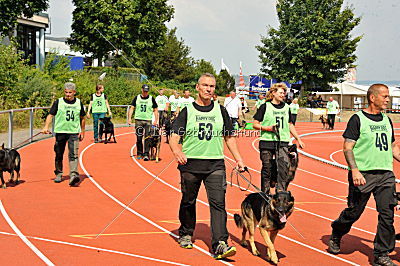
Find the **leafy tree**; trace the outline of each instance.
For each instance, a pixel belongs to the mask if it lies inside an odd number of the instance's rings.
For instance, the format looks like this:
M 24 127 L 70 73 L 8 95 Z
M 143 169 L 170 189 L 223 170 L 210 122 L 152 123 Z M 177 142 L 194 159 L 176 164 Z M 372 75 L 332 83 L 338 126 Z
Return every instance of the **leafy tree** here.
M 195 71 L 195 77 L 194 77 L 196 81 L 202 74 L 207 73 L 214 74 L 212 75 L 217 76 L 216 73 L 216 71 L 214 67 L 211 62 L 201 59 L 202 60 L 197 60 L 195 63 L 194 69 Z
M 145 72 L 152 78 L 160 81 L 169 80 L 175 80 L 178 82 L 188 82 L 194 79 L 193 59 L 190 55 L 190 48 L 184 43 L 183 39 L 179 39 L 176 35 L 176 28 L 167 31 L 164 40 L 164 45 L 160 47 L 155 51 L 149 51 L 145 57 L 146 59 L 144 65 Z
M 219 74 L 216 78 L 216 93 L 221 96 L 230 93 L 228 92 L 235 89 L 235 79 L 224 69 L 225 70 L 221 70 Z
M 35 13 L 47 10 L 49 0 L 0 0 L 0 34 L 12 36 L 10 35 L 17 24 L 17 18 L 22 15 L 29 18 L 33 16 Z
M 173 16 L 173 7 L 167 5 L 167 0 L 77 0 L 72 0 L 75 7 L 73 14 L 72 33 L 68 41 L 73 49 L 86 53 L 91 53 L 97 58 L 102 59 L 109 53 L 119 49 L 134 62 L 135 66 L 141 66 L 142 63 L 141 58 L 146 52 L 154 50 L 163 44 L 163 37 L 167 29 L 165 25 Z
M 306 90 L 314 86 L 329 87 L 328 83 L 337 81 L 343 78 L 348 68 L 353 66 L 356 59 L 355 51 L 362 36 L 352 37 L 351 32 L 360 22 L 360 18 L 356 18 L 351 7 L 343 7 L 343 0 L 278 0 L 276 7 L 280 24 L 278 28 L 269 28 L 267 37 L 261 37 L 262 45 L 255 47 L 260 51 L 261 70 L 267 77 L 294 82 L 301 80 Z

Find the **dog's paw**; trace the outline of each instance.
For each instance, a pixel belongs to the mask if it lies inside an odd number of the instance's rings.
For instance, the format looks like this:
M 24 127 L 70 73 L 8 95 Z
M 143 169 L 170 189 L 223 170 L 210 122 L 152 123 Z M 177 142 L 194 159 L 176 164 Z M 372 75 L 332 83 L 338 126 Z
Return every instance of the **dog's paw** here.
M 255 256 L 260 256 L 261 255 L 259 251 L 256 249 L 252 251 L 252 254 Z
M 13 179 L 9 179 L 8 183 L 9 182 L 10 183 L 14 183 L 14 180 Z
M 6 189 L 6 184 L 2 184 L 2 188 L 5 189 Z
M 240 244 L 242 247 L 248 247 L 248 244 L 246 240 L 245 241 L 241 241 Z

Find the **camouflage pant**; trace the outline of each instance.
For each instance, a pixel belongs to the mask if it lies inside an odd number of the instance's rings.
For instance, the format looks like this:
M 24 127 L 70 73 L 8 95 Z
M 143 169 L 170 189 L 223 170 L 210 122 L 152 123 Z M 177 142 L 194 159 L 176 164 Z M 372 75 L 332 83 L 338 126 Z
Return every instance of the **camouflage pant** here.
M 278 152 L 278 156 L 276 156 L 276 150 L 272 149 L 260 150 L 260 158 L 262 162 L 261 177 L 261 190 L 264 192 L 269 193 L 271 187 L 276 187 L 276 191 L 286 191 L 290 181 L 288 174 L 289 170 L 289 166 L 288 147 L 280 147 Z M 277 163 L 276 161 L 275 157 L 278 157 Z

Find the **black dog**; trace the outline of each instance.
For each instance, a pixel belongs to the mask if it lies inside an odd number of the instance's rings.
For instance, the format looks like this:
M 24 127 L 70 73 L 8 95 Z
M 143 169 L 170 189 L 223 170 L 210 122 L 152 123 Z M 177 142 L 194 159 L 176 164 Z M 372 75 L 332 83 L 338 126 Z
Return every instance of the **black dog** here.
M 10 178 L 9 182 L 14 182 L 14 170 L 17 174 L 17 177 L 15 183 L 17 184 L 19 183 L 20 173 L 20 168 L 21 158 L 19 153 L 14 149 L 10 149 L 4 148 L 4 143 L 3 143 L 0 149 L 0 176 L 2 184 L 2 188 L 6 190 L 6 184 L 3 177 L 3 172 L 7 171 L 8 172 L 10 173 Z
M 299 158 L 296 144 L 292 144 L 294 145 L 289 145 L 288 150 L 289 165 L 287 182 L 286 183 L 284 187 L 286 191 L 291 181 L 293 181 L 295 176 L 295 173 L 297 169 L 299 161 Z M 272 188 L 276 186 L 278 173 L 277 170 L 277 166 L 275 162 L 273 165 L 272 163 L 272 173 L 270 181 L 270 187 Z M 276 154 L 275 157 L 276 159 Z
M 169 143 L 169 139 L 171 135 L 172 125 L 176 118 L 174 115 L 167 115 L 164 120 L 164 127 L 166 139 L 166 143 Z
M 152 126 L 149 131 L 149 135 L 146 137 L 145 141 L 145 145 L 148 145 L 150 149 L 150 160 L 156 160 L 157 164 L 159 161 L 159 156 L 161 143 L 161 139 L 160 128 L 153 126 Z
M 115 144 L 116 142 L 114 131 L 114 126 L 112 122 L 111 121 L 111 117 L 105 117 L 98 119 L 103 123 L 100 123 L 100 128 L 99 132 L 100 140 L 101 142 L 103 134 L 104 132 L 105 138 L 104 143 L 107 144 L 110 140 L 112 136 Z M 107 139 L 107 134 L 110 134 L 108 138 Z
M 280 230 L 281 230 L 285 227 L 288 217 L 293 213 L 294 207 L 294 198 L 290 192 L 280 191 L 272 196 L 261 192 L 249 194 L 244 200 L 241 205 L 241 215 L 235 214 L 234 217 L 235 223 L 239 228 L 243 228 L 242 234 L 241 245 L 247 247 L 246 234 L 248 230 L 249 234 L 249 240 L 251 251 L 253 255 L 259 256 L 260 254 L 255 245 L 254 239 L 255 229 L 258 225 L 261 235 L 262 235 L 267 246 L 267 260 L 275 264 L 279 263 L 274 244 L 275 239 Z

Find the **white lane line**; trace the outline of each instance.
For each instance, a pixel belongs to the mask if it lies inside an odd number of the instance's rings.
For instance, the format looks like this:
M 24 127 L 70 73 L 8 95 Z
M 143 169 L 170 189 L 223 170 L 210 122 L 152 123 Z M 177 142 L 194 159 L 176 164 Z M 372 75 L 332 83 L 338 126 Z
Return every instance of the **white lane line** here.
M 162 231 L 167 233 L 172 236 L 176 238 L 179 236 L 171 232 L 139 213 L 130 208 L 113 196 L 108 192 L 93 179 L 85 168 L 83 164 L 83 156 L 87 149 L 88 149 L 94 145 L 96 143 L 92 143 L 83 150 L 80 155 L 79 159 L 80 165 L 82 169 L 88 177 L 90 180 L 97 188 L 111 199 L 124 208 L 128 211 L 134 214 L 149 223 Z M 194 248 L 211 257 L 212 257 L 212 254 L 207 251 L 196 245 L 193 245 Z M 228 265 L 233 265 L 229 263 L 221 260 L 219 261 L 222 263 Z M 121 136 L 129 134 L 133 134 L 131 131 L 130 133 L 126 133 L 115 136 Z
M 334 163 L 339 163 L 337 161 L 333 159 L 333 157 L 336 153 L 344 151 L 341 149 L 339 150 L 334 152 L 330 154 L 330 157 L 331 161 L 336 162 Z
M 49 239 L 38 237 L 27 236 L 27 238 L 43 241 L 47 242 L 60 244 L 78 247 L 93 250 L 100 251 L 117 254 L 124 255 L 137 258 L 153 261 L 182 266 L 188 266 L 187 264 L 183 264 L 155 258 L 139 255 L 125 252 L 107 249 L 90 246 L 73 243 L 68 242 Z M 4 232 L 0 232 L 0 234 L 5 235 L 16 236 L 18 235 L 10 233 Z
M 331 257 L 338 260 L 345 262 L 351 265 L 360 265 L 355 263 L 337 256 L 331 254 L 327 252 L 323 251 L 311 246 L 293 239 L 288 237 L 281 234 L 278 234 L 278 236 L 305 247 Z M 152 173 L 146 168 L 139 163 L 133 156 L 133 151 L 135 147 L 135 144 L 131 149 L 131 157 L 137 165 L 150 175 L 169 187 L 179 192 L 181 192 L 182 191 L 163 180 L 158 177 Z M 209 206 L 209 204 L 201 200 L 197 199 L 197 201 L 207 206 Z M 228 215 L 233 217 L 232 213 L 227 212 Z
M 45 264 L 48 265 L 54 266 L 54 264 L 38 249 L 26 238 L 13 222 L 7 213 L 5 209 L 1 200 L 0 201 L 0 210 L 3 216 L 7 222 L 8 224 L 18 236 Z

